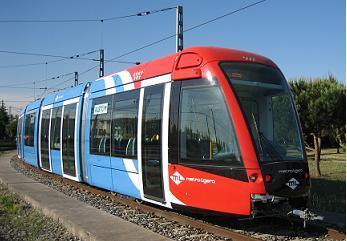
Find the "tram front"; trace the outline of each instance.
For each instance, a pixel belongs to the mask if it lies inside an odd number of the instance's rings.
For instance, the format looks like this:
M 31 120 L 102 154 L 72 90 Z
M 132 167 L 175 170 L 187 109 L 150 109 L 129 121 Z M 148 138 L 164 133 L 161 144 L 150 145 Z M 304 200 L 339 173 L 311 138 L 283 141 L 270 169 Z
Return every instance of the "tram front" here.
M 252 195 L 253 204 L 257 202 L 262 205 L 268 201 L 271 202 L 284 200 L 288 200 L 292 207 L 301 209 L 306 207 L 310 186 L 310 181 L 307 161 L 302 138 L 300 125 L 288 84 L 279 69 L 274 67 L 256 63 L 238 62 L 224 62 L 219 65 L 227 77 L 238 100 L 248 126 L 258 158 L 267 195 Z

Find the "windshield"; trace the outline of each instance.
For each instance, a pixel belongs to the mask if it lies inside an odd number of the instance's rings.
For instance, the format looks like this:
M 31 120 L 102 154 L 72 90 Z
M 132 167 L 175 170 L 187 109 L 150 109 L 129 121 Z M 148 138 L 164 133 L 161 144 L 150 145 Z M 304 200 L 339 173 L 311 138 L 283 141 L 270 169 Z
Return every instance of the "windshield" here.
M 259 64 L 249 63 L 236 63 L 226 62 L 221 64 L 221 67 L 228 78 L 239 101 L 243 111 L 257 149 L 257 151 L 261 162 L 277 161 L 303 160 L 303 154 L 301 138 L 291 97 L 285 80 L 280 71 L 274 68 Z

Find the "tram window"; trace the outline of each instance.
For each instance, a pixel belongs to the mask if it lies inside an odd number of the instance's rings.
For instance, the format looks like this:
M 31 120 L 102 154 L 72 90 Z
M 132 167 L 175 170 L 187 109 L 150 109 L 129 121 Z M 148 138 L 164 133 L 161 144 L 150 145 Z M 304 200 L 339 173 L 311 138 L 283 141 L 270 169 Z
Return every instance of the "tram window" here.
M 58 107 L 53 109 L 51 123 L 50 145 L 51 146 L 50 148 L 54 150 L 60 150 L 60 137 L 61 123 L 62 107 Z
M 34 136 L 35 118 L 35 113 L 29 113 L 31 114 L 27 114 L 25 118 L 25 131 L 24 144 L 27 146 L 34 146 Z
M 40 126 L 40 155 L 41 167 L 47 170 L 50 170 L 49 153 L 49 144 L 48 146 L 49 140 L 49 126 L 51 111 L 51 109 L 45 109 L 47 110 L 42 110 Z
M 110 155 L 110 138 L 111 112 L 112 96 L 108 95 L 110 96 L 105 96 L 93 99 L 92 103 L 91 116 L 90 129 L 91 127 L 90 138 L 90 153 L 98 155 Z
M 205 165 L 213 165 L 222 166 L 239 165 L 241 160 L 236 139 L 235 133 L 226 104 L 219 86 L 215 85 L 198 85 L 200 80 L 191 80 L 183 83 L 181 93 L 180 116 L 180 162 L 192 164 Z
M 22 143 L 21 141 L 22 125 L 22 118 L 19 118 L 18 120 L 17 135 L 17 143 L 20 156 L 21 154 L 21 147 Z
M 75 144 L 76 112 L 77 105 L 78 104 L 74 103 L 73 104 L 69 104 L 64 106 L 63 122 L 62 131 L 62 157 L 63 173 L 72 176 L 76 176 L 75 157 Z
M 112 150 L 111 152 L 112 156 L 117 156 L 131 158 L 136 158 L 137 152 L 137 130 L 138 110 L 139 96 L 140 90 L 135 90 L 133 91 L 125 92 L 115 95 L 114 100 L 112 114 L 113 112 L 112 123 Z

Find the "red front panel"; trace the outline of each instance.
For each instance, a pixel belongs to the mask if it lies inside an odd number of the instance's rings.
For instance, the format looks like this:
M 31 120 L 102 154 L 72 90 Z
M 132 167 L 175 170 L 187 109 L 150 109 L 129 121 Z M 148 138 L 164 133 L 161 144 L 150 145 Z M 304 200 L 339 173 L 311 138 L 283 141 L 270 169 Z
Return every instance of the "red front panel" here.
M 170 190 L 173 195 L 187 206 L 225 213 L 245 215 L 250 215 L 250 204 L 249 183 L 236 180 L 220 176 L 179 165 L 169 165 L 169 178 Z
M 256 174 L 257 178 L 255 182 L 238 180 L 228 177 L 221 176 L 181 165 L 169 165 L 170 190 L 173 195 L 187 206 L 225 213 L 244 215 L 250 215 L 251 207 L 251 203 L 250 196 L 252 193 L 257 194 L 265 193 L 265 189 L 260 168 L 248 128 L 237 100 L 226 78 L 220 69 L 217 61 L 205 64 L 201 69 L 203 78 L 208 78 L 215 77 L 218 81 L 224 95 L 225 101 L 228 107 L 235 130 L 239 148 L 242 156 L 243 166 L 246 170 L 247 176 Z

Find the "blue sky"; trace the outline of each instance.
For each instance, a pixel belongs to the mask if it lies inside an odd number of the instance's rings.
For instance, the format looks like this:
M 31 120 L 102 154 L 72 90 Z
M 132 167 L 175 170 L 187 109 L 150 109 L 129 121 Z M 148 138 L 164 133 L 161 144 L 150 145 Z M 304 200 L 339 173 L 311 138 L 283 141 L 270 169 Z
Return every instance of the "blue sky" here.
M 346 81 L 346 54 L 345 0 L 269 0 L 258 5 L 184 34 L 184 47 L 208 45 L 245 50 L 257 53 L 270 58 L 280 67 L 287 79 L 302 76 L 311 77 L 326 76 L 331 72 L 341 83 Z M 175 9 L 162 13 L 101 23 L 0 23 L 0 50 L 49 54 L 53 55 L 68 56 L 105 48 L 105 59 L 109 59 L 175 33 Z M 127 15 L 144 11 L 182 5 L 184 9 L 184 29 L 195 25 L 257 1 L 246 0 L 220 1 L 117 1 L 65 0 L 53 1 L 37 0 L 27 1 L 12 0 L 2 2 L 0 9 L 0 20 L 51 19 L 96 19 Z M 93 61 L 81 60 L 71 60 L 54 63 L 24 67 L 4 67 L 10 65 L 34 63 L 56 60 L 56 58 L 18 55 L 0 53 L 0 86 L 6 86 L 18 83 L 18 88 L 0 88 L 0 99 L 4 99 L 7 106 L 12 106 L 12 112 L 16 113 L 18 109 L 34 98 L 33 82 L 76 71 L 81 72 L 95 65 Z M 174 38 L 124 57 L 118 60 L 134 62 L 143 62 L 170 54 L 175 51 L 175 40 Z M 124 69 L 132 65 L 126 64 L 108 63 L 105 70 L 106 74 Z M 97 68 L 80 77 L 80 81 L 89 81 L 98 78 Z M 45 81 L 36 87 L 52 87 L 65 79 Z M 44 90 L 35 90 L 36 98 L 42 94 Z M 58 87 L 63 87 L 74 84 L 72 80 Z M 98 54 L 94 53 L 85 57 L 98 58 Z

